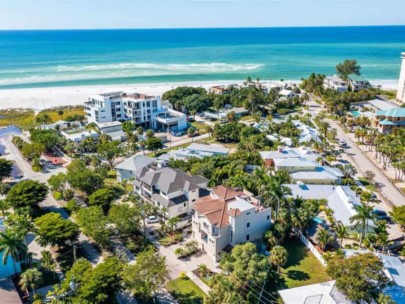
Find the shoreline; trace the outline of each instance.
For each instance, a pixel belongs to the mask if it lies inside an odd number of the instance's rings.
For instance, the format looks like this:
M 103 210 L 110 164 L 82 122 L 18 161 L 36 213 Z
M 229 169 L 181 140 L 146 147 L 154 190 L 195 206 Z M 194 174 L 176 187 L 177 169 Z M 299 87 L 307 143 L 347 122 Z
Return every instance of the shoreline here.
M 162 83 L 134 84 L 106 85 L 77 86 L 65 87 L 48 87 L 40 88 L 10 89 L 0 90 L 0 110 L 21 108 L 30 109 L 37 111 L 54 107 L 67 106 L 82 105 L 90 95 L 116 91 L 130 91 L 153 95 L 162 95 L 164 92 L 179 86 L 191 86 L 202 87 L 207 89 L 212 86 L 217 85 L 242 84 L 244 81 L 216 80 L 214 81 L 200 81 L 184 82 Z M 390 90 L 397 90 L 398 80 L 374 80 L 370 82 L 374 85 L 381 85 L 383 89 Z M 301 80 L 284 80 L 285 84 L 290 82 L 299 83 Z M 273 81 L 275 83 L 280 81 Z

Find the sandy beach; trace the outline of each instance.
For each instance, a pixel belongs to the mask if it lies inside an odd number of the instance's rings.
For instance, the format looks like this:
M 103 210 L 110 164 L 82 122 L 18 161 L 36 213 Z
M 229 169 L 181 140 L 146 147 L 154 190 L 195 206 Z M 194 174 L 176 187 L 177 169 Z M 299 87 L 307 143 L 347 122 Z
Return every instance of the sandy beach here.
M 66 87 L 32 88 L 26 89 L 16 89 L 0 90 L 0 109 L 21 108 L 30 108 L 36 110 L 40 110 L 54 107 L 72 105 L 82 105 L 88 96 L 101 93 L 117 91 L 139 92 L 140 93 L 155 95 L 161 95 L 166 91 L 174 88 L 178 86 L 194 86 L 208 88 L 214 85 L 227 85 L 237 83 L 241 85 L 242 81 L 225 81 L 193 82 L 167 83 L 139 84 L 107 85 L 84 86 Z M 381 85 L 384 89 L 391 90 L 396 90 L 398 81 L 394 80 L 381 80 L 379 81 L 372 81 L 372 85 Z M 300 81 L 286 80 L 286 83 L 294 82 L 297 83 Z

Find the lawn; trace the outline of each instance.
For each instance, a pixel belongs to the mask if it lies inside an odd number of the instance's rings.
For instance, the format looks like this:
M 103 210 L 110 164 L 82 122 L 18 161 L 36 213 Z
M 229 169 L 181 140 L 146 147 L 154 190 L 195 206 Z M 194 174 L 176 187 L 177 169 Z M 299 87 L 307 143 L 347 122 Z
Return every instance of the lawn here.
M 191 125 L 197 129 L 198 129 L 200 134 L 204 134 L 205 128 L 207 125 L 204 123 L 196 121 L 192 122 L 191 121 Z
M 85 115 L 83 107 L 78 106 L 78 107 L 61 108 L 57 108 L 45 110 L 41 111 L 38 115 L 43 114 L 48 114 L 53 122 L 54 122 L 65 119 L 66 117 L 76 115 Z M 63 111 L 63 115 L 62 116 L 58 114 L 58 110 L 62 110 Z
M 188 277 L 184 278 L 179 277 L 175 279 L 168 282 L 166 287 L 169 292 L 177 299 L 180 304 L 198 304 L 203 303 L 203 299 L 205 295 L 205 293 L 191 280 Z
M 34 111 L 30 110 L 24 110 L 14 109 L 12 110 L 1 110 L 0 113 L 0 127 L 2 127 L 10 125 L 15 125 L 19 127 L 27 129 L 33 126 L 35 122 L 34 119 Z
M 370 184 L 370 181 L 363 177 L 360 177 L 358 178 L 359 180 L 363 185 L 366 189 L 373 192 L 376 191 L 376 187 L 372 184 Z
M 268 280 L 266 288 L 268 292 L 276 296 L 277 295 L 276 290 L 291 288 L 324 282 L 331 280 L 331 278 L 327 275 L 324 267 L 316 258 L 305 245 L 301 243 L 298 239 L 289 239 L 284 242 L 283 245 L 287 250 L 289 254 L 288 260 L 285 266 L 281 270 L 281 274 L 276 274 Z
M 244 122 L 248 121 L 252 121 L 254 120 L 253 116 L 249 115 L 245 115 L 247 116 L 243 116 L 238 120 L 241 121 L 246 121 Z

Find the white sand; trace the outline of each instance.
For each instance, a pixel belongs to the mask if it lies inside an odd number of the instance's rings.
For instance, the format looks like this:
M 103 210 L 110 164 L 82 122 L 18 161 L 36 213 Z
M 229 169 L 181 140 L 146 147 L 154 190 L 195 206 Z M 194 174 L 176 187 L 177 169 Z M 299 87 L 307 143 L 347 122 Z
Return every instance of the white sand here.
M 0 109 L 17 108 L 29 108 L 38 110 L 60 106 L 75 105 L 81 105 L 86 101 L 88 96 L 100 93 L 119 91 L 139 92 L 140 93 L 155 95 L 161 95 L 166 91 L 179 86 L 195 86 L 208 88 L 214 85 L 227 85 L 237 83 L 242 83 L 242 81 L 212 81 L 208 82 L 192 82 L 170 83 L 142 84 L 106 85 L 67 87 L 34 88 L 24 89 L 18 89 L 0 90 Z M 383 89 L 397 89 L 397 81 L 385 80 L 380 81 L 373 81 L 372 85 L 382 85 Z M 287 80 L 284 82 L 293 82 Z

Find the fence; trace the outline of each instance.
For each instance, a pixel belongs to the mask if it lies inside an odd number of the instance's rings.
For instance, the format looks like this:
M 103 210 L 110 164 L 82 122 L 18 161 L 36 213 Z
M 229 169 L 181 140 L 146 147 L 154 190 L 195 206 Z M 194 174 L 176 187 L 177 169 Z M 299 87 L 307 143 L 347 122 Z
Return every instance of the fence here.
M 310 250 L 320 262 L 322 265 L 326 267 L 327 265 L 324 259 L 321 254 L 306 237 L 302 234 L 300 234 L 299 237 L 302 242 L 303 242 L 306 247 L 310 249 Z

